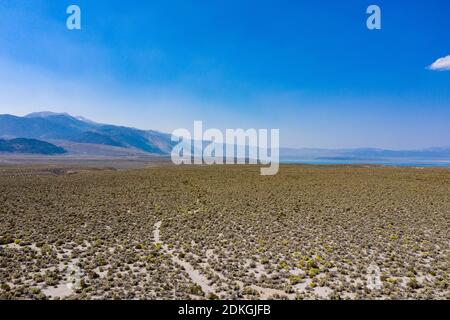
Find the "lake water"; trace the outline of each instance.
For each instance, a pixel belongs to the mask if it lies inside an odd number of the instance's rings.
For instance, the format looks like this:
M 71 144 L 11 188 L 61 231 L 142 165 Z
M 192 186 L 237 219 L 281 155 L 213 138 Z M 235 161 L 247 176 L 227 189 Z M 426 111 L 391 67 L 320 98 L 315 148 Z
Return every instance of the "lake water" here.
M 362 165 L 366 164 L 369 165 L 382 165 L 389 166 L 412 167 L 450 167 L 450 161 L 428 160 L 409 160 L 405 159 L 385 160 L 320 160 L 307 160 L 291 158 L 285 158 L 281 157 L 280 162 L 284 164 L 301 164 L 324 165 L 349 165 L 353 164 Z

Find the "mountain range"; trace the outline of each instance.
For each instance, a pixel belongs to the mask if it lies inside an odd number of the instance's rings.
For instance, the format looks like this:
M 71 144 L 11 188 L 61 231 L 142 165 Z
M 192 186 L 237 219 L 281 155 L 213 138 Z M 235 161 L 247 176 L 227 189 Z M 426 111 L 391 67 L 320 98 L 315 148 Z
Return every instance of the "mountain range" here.
M 74 155 L 110 156 L 122 157 L 126 156 L 155 155 L 165 156 L 169 155 L 175 143 L 170 140 L 172 135 L 151 130 L 142 130 L 130 127 L 98 123 L 80 116 L 73 116 L 67 113 L 37 112 L 22 117 L 6 114 L 0 116 L 0 152 L 19 153 L 63 154 Z M 280 148 L 280 160 L 293 160 L 368 161 L 388 159 L 450 160 L 450 148 L 433 148 L 418 150 L 403 151 L 368 148 L 347 149 L 291 148 Z
M 171 139 L 171 135 L 150 130 L 141 130 L 129 127 L 111 125 L 107 124 L 100 124 L 82 117 L 77 117 L 64 113 L 38 112 L 29 114 L 23 117 L 6 114 L 0 116 L 0 138 L 7 139 L 22 138 L 35 139 L 53 144 L 66 150 L 71 154 L 107 155 L 108 156 L 124 156 L 144 154 L 165 155 L 169 154 L 173 146 Z

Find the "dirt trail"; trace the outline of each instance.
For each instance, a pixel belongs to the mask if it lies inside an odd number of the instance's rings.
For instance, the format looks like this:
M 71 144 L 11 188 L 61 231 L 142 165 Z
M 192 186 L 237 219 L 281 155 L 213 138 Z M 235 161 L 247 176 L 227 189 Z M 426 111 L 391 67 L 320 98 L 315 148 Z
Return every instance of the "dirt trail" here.
M 160 229 L 163 221 L 158 221 L 154 226 L 154 243 L 157 244 L 158 243 L 162 245 L 162 250 L 166 253 L 171 254 L 172 261 L 177 264 L 183 267 L 191 279 L 195 284 L 200 286 L 205 294 L 212 293 L 216 294 L 216 293 L 212 286 L 209 285 L 208 279 L 197 270 L 189 263 L 185 261 L 180 259 L 172 254 L 174 250 L 170 250 L 167 245 L 162 242 L 160 238 Z M 281 290 L 274 289 L 261 287 L 256 285 L 251 285 L 250 287 L 255 290 L 258 291 L 262 299 L 267 299 L 275 295 L 285 296 L 289 299 L 294 299 L 296 294 L 289 294 Z M 218 271 L 212 270 L 214 274 L 223 280 L 230 280 Z M 242 291 L 245 287 L 243 282 L 239 281 L 233 281 L 236 282 Z
M 154 244 L 160 243 L 162 246 L 162 250 L 166 253 L 170 254 L 173 262 L 183 267 L 186 272 L 191 279 L 196 285 L 200 286 L 205 294 L 211 293 L 215 293 L 214 289 L 209 285 L 208 279 L 197 270 L 189 263 L 185 261 L 180 259 L 173 254 L 173 250 L 170 250 L 167 245 L 163 243 L 160 239 L 160 229 L 162 222 L 160 221 L 153 226 L 155 227 L 154 232 Z

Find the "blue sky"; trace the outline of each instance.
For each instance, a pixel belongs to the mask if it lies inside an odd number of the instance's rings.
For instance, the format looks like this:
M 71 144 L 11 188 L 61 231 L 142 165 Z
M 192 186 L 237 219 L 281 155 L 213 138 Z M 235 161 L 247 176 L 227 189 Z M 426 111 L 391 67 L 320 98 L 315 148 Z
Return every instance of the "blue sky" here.
M 450 55 L 450 2 L 446 0 L 409 1 L 398 0 L 310 1 L 258 1 L 212 0 L 196 1 L 38 0 L 1 0 L 0 5 L 0 112 L 20 115 L 39 110 L 62 111 L 100 121 L 168 132 L 181 127 L 192 128 L 194 120 L 203 120 L 206 127 L 227 128 L 280 128 L 281 146 L 342 148 L 347 147 L 375 147 L 401 149 L 450 146 L 450 71 L 434 71 L 426 68 L 438 59 Z M 382 12 L 382 31 L 371 31 L 366 28 L 366 8 L 371 4 L 380 5 Z M 66 27 L 66 8 L 71 4 L 79 5 L 82 12 L 82 31 L 69 31 Z

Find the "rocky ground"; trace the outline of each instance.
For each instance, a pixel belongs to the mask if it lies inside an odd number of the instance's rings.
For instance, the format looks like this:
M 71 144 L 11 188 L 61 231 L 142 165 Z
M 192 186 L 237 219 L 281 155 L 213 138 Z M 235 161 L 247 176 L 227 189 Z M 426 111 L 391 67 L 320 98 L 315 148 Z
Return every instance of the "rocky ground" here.
M 450 169 L 365 167 L 361 166 L 282 166 L 277 176 L 265 177 L 259 175 L 259 167 L 242 166 L 179 167 L 166 166 L 140 169 L 106 170 L 30 167 L 0 167 L 0 299 L 450 299 Z

